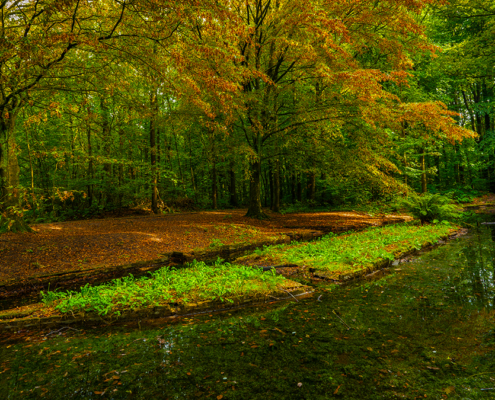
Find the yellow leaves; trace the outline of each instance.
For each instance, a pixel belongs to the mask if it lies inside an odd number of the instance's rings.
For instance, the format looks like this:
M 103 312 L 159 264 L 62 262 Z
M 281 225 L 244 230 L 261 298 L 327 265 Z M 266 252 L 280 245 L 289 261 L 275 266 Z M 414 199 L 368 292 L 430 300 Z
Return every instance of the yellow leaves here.
M 446 388 L 443 391 L 448 395 L 455 392 L 455 388 L 454 386 L 450 386 Z

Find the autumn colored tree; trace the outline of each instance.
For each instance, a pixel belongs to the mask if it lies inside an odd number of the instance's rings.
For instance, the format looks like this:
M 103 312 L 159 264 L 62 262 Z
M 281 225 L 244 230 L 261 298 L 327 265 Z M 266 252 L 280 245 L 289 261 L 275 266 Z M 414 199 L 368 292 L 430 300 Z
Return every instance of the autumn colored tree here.
M 389 116 L 392 110 L 400 107 L 400 100 L 385 88 L 384 83 L 389 82 L 396 85 L 407 84 L 407 72 L 413 66 L 409 54 L 431 49 L 424 37 L 423 30 L 415 18 L 428 2 L 390 1 L 364 1 L 351 4 L 345 1 L 289 1 L 254 0 L 245 2 L 231 2 L 232 9 L 243 22 L 244 34 L 238 42 L 238 56 L 234 62 L 236 67 L 244 72 L 241 95 L 243 106 L 235 125 L 244 136 L 249 147 L 250 171 L 250 196 L 248 216 L 263 218 L 261 199 L 261 174 L 265 145 L 283 132 L 295 135 L 303 130 L 317 132 L 328 122 L 336 130 L 343 129 L 350 119 L 362 121 L 366 124 L 365 132 L 373 131 L 376 138 L 383 135 L 383 128 L 394 122 Z M 442 115 L 442 108 L 430 103 L 430 109 Z M 359 127 L 352 134 L 360 136 Z
M 2 65 L 0 72 L 2 139 L 0 146 L 2 187 L 1 209 L 3 225 L 15 229 L 22 226 L 21 212 L 37 222 L 53 219 L 87 217 L 115 207 L 137 206 L 151 209 L 154 213 L 185 207 L 214 208 L 248 206 L 247 215 L 264 219 L 263 206 L 278 212 L 286 203 L 330 204 L 374 200 L 412 187 L 427 190 L 440 171 L 448 171 L 447 160 L 462 160 L 457 175 L 470 180 L 468 149 L 475 140 L 468 127 L 489 138 L 494 114 L 481 108 L 489 102 L 492 81 L 485 77 L 486 95 L 482 84 L 450 86 L 448 75 L 435 64 L 455 50 L 438 52 L 439 39 L 429 43 L 426 32 L 457 31 L 438 16 L 448 8 L 436 8 L 434 1 L 259 0 L 216 2 L 99 1 L 71 0 L 62 2 L 29 0 L 24 2 L 1 2 L 3 22 Z M 491 16 L 481 29 L 463 38 L 468 41 L 486 32 Z M 429 31 L 418 21 L 427 16 Z M 485 128 L 477 129 L 480 117 Z

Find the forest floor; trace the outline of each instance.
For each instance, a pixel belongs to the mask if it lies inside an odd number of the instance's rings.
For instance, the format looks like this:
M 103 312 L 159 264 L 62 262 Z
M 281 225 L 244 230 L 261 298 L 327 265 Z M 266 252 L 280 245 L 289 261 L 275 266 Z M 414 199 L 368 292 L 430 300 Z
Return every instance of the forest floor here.
M 43 276 L 79 270 L 118 266 L 141 261 L 156 260 L 163 254 L 169 252 L 186 252 L 217 248 L 223 245 L 269 241 L 289 234 L 341 232 L 403 221 L 411 217 L 395 215 L 381 215 L 373 216 L 357 212 L 331 212 L 280 214 L 268 213 L 270 220 L 256 220 L 244 217 L 246 210 L 223 210 L 144 216 L 128 216 L 120 218 L 109 218 L 33 225 L 33 233 L 8 233 L 0 235 L 0 283 L 30 277 Z

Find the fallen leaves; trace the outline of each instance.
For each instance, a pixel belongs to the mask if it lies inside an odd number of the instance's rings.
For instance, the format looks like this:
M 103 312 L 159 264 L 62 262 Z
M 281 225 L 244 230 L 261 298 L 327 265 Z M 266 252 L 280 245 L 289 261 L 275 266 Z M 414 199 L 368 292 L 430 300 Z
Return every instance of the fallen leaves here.
M 235 243 L 250 243 L 287 234 L 300 234 L 315 231 L 326 232 L 333 231 L 338 232 L 365 227 L 377 221 L 383 222 L 384 218 L 374 218 L 353 213 L 323 213 L 289 214 L 284 215 L 270 214 L 271 219 L 262 221 L 244 217 L 246 210 L 227 210 L 229 211 L 203 212 L 157 216 L 145 216 L 76 221 L 60 223 L 40 224 L 33 227 L 37 234 L 25 234 L 7 233 L 1 235 L 0 250 L 2 268 L 0 272 L 0 282 L 10 279 L 19 279 L 32 276 L 52 274 L 104 266 L 116 266 L 141 261 L 158 259 L 161 254 L 172 251 L 183 252 L 205 249 L 215 248 L 214 243 L 229 245 Z M 43 269 L 33 267 L 33 265 L 43 265 Z M 394 217 L 398 221 L 402 218 Z M 232 216 L 226 219 L 226 215 Z

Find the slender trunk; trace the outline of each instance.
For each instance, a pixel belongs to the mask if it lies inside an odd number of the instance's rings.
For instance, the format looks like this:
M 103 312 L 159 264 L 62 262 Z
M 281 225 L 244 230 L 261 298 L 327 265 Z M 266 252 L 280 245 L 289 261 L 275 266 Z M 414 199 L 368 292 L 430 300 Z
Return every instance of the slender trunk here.
M 155 89 L 150 96 L 150 106 L 152 111 L 152 115 L 150 121 L 150 153 L 151 175 L 151 208 L 153 213 L 157 214 L 159 210 L 158 209 L 158 192 L 157 171 L 157 167 L 156 163 L 157 159 L 156 142 L 156 130 L 157 107 L 157 92 Z
M 309 179 L 308 185 L 307 198 L 309 202 L 313 203 L 315 202 L 316 190 L 316 175 L 313 171 L 308 174 L 308 181 Z
M 477 132 L 474 114 L 469 104 L 469 102 L 465 91 L 463 89 L 462 93 L 465 106 L 469 114 L 471 122 L 471 127 L 473 131 Z
M 273 178 L 273 192 L 272 211 L 277 213 L 280 212 L 280 199 L 281 195 L 280 184 L 280 160 L 278 156 L 275 161 L 275 164 Z
M 422 187 L 421 191 L 422 193 L 426 193 L 427 191 L 427 182 L 426 163 L 426 159 L 425 154 L 426 150 L 427 149 L 423 148 L 421 158 L 421 167 L 422 171 L 421 180 L 421 187 Z
M 121 158 L 124 154 L 124 133 L 122 129 L 119 129 L 119 147 Z M 119 185 L 121 188 L 124 183 L 124 167 L 122 162 L 123 161 L 119 162 L 119 168 L 118 172 L 119 178 Z M 119 196 L 120 205 L 122 205 L 122 196 Z
M 27 129 L 25 129 L 25 133 L 27 146 L 28 150 L 28 156 L 30 171 L 31 189 L 33 197 L 34 195 L 34 171 L 33 167 L 32 158 L 28 133 Z M 67 165 L 69 165 L 68 162 Z
M 274 195 L 274 169 L 272 161 L 270 161 L 269 164 L 268 174 L 269 196 L 269 201 L 270 209 L 274 208 L 273 207 Z
M 111 126 L 110 122 L 108 105 L 103 95 L 100 98 L 100 106 L 102 114 L 102 129 L 103 149 L 105 160 L 103 166 L 103 183 L 104 185 L 101 190 L 104 191 L 103 199 L 103 203 L 108 203 L 112 202 L 112 196 L 111 192 L 112 184 L 112 170 L 111 165 L 108 161 L 110 158 L 111 130 Z
M 217 172 L 216 159 L 214 156 L 213 160 L 211 173 L 212 185 L 212 208 L 216 210 L 218 207 L 218 193 L 217 176 Z
M 181 183 L 182 183 L 183 190 L 185 191 L 185 184 L 182 170 L 182 166 L 180 153 L 178 147 L 178 143 L 176 133 L 175 135 L 175 131 L 173 135 L 174 136 L 174 140 L 176 152 L 178 163 L 179 170 Z
M 87 133 L 88 153 L 88 177 L 90 181 L 88 185 L 88 198 L 89 206 L 92 206 L 94 199 L 94 193 L 93 186 L 92 182 L 94 178 L 94 168 L 92 151 L 91 132 L 91 128 L 88 123 Z
M 296 193 L 297 201 L 302 202 L 302 173 L 298 173 L 297 175 L 296 173 L 296 182 L 297 180 Z
M 439 185 L 440 186 L 441 186 L 443 181 L 442 177 L 441 162 L 441 155 L 436 155 L 435 158 L 437 170 L 437 181 Z M 439 151 L 439 154 L 441 154 L 441 151 Z
M 194 191 L 194 197 L 196 204 L 197 202 L 197 196 L 198 196 L 196 183 L 195 174 L 192 161 L 193 160 L 192 149 L 191 137 L 191 133 L 189 132 L 188 138 L 189 146 L 189 165 L 191 176 L 191 181 L 192 187 Z
M 267 207 L 269 201 L 271 201 L 269 198 L 269 192 L 270 188 L 269 186 L 268 177 L 269 173 L 266 173 L 266 170 L 264 174 L 262 171 L 261 178 L 261 190 L 262 206 Z
M 230 192 L 230 202 L 231 206 L 236 207 L 240 206 L 239 205 L 238 199 L 237 197 L 236 184 L 235 165 L 234 160 L 231 160 L 230 163 L 229 173 L 230 179 L 230 184 L 229 188 Z
M 297 199 L 297 194 L 296 196 L 297 190 L 297 181 L 296 172 L 292 171 L 291 176 L 291 186 L 290 184 L 291 191 L 292 204 L 296 203 Z

